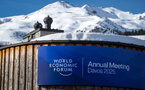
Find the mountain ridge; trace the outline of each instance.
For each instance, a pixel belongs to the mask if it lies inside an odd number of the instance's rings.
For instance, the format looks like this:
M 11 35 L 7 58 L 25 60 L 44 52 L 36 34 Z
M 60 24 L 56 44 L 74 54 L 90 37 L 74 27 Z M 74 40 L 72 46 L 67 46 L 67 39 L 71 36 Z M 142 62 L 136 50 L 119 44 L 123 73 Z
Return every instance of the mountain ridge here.
M 122 32 L 127 31 L 131 31 L 135 29 L 145 29 L 145 13 L 141 14 L 133 14 L 129 12 L 125 12 L 112 7 L 103 8 L 101 7 L 95 7 L 87 4 L 81 7 L 75 7 L 75 6 L 68 3 L 69 2 L 62 1 L 59 1 L 49 4 L 42 8 L 36 11 L 26 15 L 13 16 L 11 17 L 0 18 L 0 41 L 4 41 L 17 42 L 22 41 L 22 36 L 33 30 L 33 25 L 38 21 L 44 25 L 43 22 L 43 18 L 47 16 L 48 15 L 52 17 L 54 21 L 52 24 L 52 28 L 64 30 L 66 32 L 84 32 L 88 33 L 92 31 L 92 29 L 96 28 L 96 27 L 100 29 L 99 32 L 101 33 L 105 32 L 108 33 L 112 33 L 111 30 L 117 30 Z M 104 31 L 104 30 L 108 30 L 109 31 Z

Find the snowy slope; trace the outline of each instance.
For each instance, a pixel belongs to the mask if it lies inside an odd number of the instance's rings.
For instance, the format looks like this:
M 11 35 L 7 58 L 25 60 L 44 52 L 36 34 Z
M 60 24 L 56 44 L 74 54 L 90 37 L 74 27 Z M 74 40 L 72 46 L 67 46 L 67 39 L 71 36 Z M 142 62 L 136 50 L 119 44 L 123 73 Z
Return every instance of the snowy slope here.
M 13 43 L 17 42 L 22 41 L 22 36 L 31 31 L 34 30 L 33 27 L 34 23 L 35 23 L 38 21 L 42 23 L 43 25 L 43 19 L 48 15 L 52 17 L 53 19 L 52 28 L 58 29 L 65 30 L 65 32 L 87 32 L 87 33 L 91 32 L 91 30 L 97 27 L 97 28 L 101 28 L 99 32 L 111 33 L 111 30 L 126 31 L 130 31 L 133 29 L 145 29 L 145 21 L 143 18 L 145 15 L 145 13 L 141 14 L 137 14 L 135 15 L 131 13 L 127 12 L 121 11 L 112 7 L 105 8 L 99 7 L 94 7 L 89 5 L 85 5 L 81 7 L 76 7 L 66 2 L 62 1 L 59 1 L 51 4 L 50 4 L 39 10 L 34 12 L 27 15 L 14 16 L 10 17 L 0 18 L 0 41 L 4 41 Z M 103 31 L 103 29 L 107 29 L 109 31 Z
M 137 38 L 145 41 L 145 35 L 138 35 L 134 36 L 129 36 L 132 37 Z

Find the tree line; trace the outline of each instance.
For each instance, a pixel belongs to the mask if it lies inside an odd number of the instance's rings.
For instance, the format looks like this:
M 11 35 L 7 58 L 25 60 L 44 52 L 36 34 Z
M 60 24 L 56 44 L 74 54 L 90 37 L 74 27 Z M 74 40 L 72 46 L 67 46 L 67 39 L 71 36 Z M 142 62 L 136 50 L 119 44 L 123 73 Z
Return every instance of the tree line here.
M 118 30 L 114 30 L 107 28 L 108 29 L 104 29 L 96 27 L 89 32 L 96 32 L 100 33 L 98 32 L 103 33 L 109 32 L 112 33 L 119 35 L 127 35 L 125 36 L 134 35 L 145 35 L 145 29 L 134 30 L 130 31 L 126 31 L 122 32 Z
M 131 35 L 145 35 L 145 30 L 141 29 L 137 30 L 135 30 L 122 32 L 119 32 L 116 34 L 121 35 L 128 35 L 126 36 Z

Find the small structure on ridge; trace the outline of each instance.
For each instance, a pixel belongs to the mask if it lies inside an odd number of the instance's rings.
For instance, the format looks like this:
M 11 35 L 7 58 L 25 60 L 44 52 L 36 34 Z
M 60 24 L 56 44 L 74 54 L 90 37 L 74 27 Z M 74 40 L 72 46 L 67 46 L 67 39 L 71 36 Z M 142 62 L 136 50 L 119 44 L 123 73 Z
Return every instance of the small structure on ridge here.
M 34 29 L 36 29 L 27 34 L 23 37 L 24 42 L 27 42 L 33 39 L 47 35 L 52 34 L 58 33 L 62 33 L 65 31 L 56 29 L 51 29 L 51 25 L 53 21 L 53 20 L 50 16 L 46 16 L 48 17 L 45 17 L 43 21 L 44 21 L 45 27 L 44 29 L 42 25 L 42 24 L 37 21 L 34 25 Z
M 34 29 L 37 30 L 38 29 L 42 29 L 42 24 L 37 21 L 34 25 Z
M 49 14 L 48 16 L 43 19 L 45 20 L 43 20 L 45 24 L 45 28 L 47 29 L 51 29 L 51 25 L 53 21 L 51 17 L 49 17 Z

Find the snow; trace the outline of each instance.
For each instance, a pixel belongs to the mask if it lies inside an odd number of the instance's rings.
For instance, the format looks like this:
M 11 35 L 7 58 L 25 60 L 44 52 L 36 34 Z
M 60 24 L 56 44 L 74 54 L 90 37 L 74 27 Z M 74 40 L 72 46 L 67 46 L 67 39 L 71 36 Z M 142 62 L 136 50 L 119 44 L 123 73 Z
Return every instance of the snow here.
M 116 15 L 117 18 L 122 19 L 137 19 L 137 17 L 133 14 L 129 12 L 125 12 L 117 9 L 113 7 L 108 7 L 106 8 L 102 8 L 103 11 L 104 9 L 104 11 L 109 13 L 113 15 Z M 114 17 L 114 19 L 115 19 L 115 18 Z
M 119 42 L 133 44 L 138 45 L 145 46 L 145 41 L 135 38 L 126 36 L 119 35 L 109 34 L 93 33 L 79 33 L 73 32 L 75 33 L 63 33 L 48 35 L 41 37 L 31 40 L 31 41 L 35 41 L 50 40 L 81 40 L 96 41 L 106 41 L 115 42 Z
M 132 37 L 137 38 L 145 41 L 145 35 L 138 35 L 134 36 L 129 36 Z
M 110 31 L 109 30 L 117 30 L 122 32 L 126 31 L 130 31 L 133 29 L 145 29 L 145 19 L 143 19 L 145 15 L 145 13 L 141 14 L 134 14 L 127 12 L 121 11 L 115 8 L 111 7 L 104 8 L 100 7 L 94 7 L 90 5 L 85 5 L 81 7 L 76 7 L 64 1 L 58 1 L 51 4 L 49 4 L 43 8 L 37 11 L 31 13 L 27 15 L 23 15 L 15 16 L 10 17 L 0 18 L 0 41 L 6 41 L 11 43 L 20 42 L 23 40 L 22 37 L 22 35 L 24 35 L 28 33 L 33 30 L 33 25 L 38 21 L 44 25 L 43 21 L 44 17 L 48 16 L 48 15 L 53 18 L 52 28 L 57 29 L 64 30 L 66 34 L 67 33 L 84 32 L 88 33 L 92 31 L 91 30 L 95 28 L 95 27 L 105 29 L 109 29 L 107 32 L 108 33 L 112 32 Z M 101 32 L 103 33 L 105 31 L 100 31 L 101 34 Z M 92 11 L 96 11 L 96 13 L 94 12 Z

